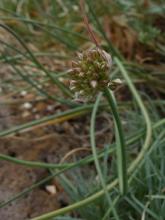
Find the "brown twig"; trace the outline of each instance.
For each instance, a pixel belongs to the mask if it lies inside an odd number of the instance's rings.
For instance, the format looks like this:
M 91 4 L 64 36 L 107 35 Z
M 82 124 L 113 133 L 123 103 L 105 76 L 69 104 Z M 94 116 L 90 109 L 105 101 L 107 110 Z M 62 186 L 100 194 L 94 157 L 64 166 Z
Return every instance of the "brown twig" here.
M 96 47 L 100 48 L 100 46 L 95 36 L 89 23 L 88 17 L 87 16 L 85 12 L 85 1 L 84 0 L 80 0 L 80 8 L 83 15 L 83 19 L 85 24 L 91 40 L 96 46 Z

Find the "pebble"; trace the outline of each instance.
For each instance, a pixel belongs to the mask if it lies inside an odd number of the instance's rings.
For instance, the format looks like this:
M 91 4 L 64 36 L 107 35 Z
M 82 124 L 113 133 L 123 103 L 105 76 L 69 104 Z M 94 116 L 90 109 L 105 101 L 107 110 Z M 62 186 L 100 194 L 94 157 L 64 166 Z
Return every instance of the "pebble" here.
M 25 109 L 31 109 L 32 108 L 32 104 L 30 102 L 26 102 L 21 106 Z
M 56 187 L 53 185 L 47 185 L 45 188 L 47 192 L 48 192 L 53 195 L 57 193 Z

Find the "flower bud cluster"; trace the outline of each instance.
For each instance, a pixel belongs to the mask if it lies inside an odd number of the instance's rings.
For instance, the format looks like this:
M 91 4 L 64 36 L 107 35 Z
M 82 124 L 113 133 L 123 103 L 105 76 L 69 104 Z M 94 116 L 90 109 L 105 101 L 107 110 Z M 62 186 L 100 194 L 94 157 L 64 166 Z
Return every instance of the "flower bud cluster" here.
M 76 98 L 84 100 L 93 100 L 99 92 L 104 90 L 108 86 L 111 90 L 111 86 L 114 88 L 116 84 L 112 82 L 109 78 L 109 72 L 111 68 L 112 64 L 112 60 L 110 55 L 104 51 L 98 48 L 94 49 L 91 49 L 84 52 L 78 54 L 78 58 L 76 62 L 72 62 L 72 68 L 70 71 L 70 88 L 75 94 Z

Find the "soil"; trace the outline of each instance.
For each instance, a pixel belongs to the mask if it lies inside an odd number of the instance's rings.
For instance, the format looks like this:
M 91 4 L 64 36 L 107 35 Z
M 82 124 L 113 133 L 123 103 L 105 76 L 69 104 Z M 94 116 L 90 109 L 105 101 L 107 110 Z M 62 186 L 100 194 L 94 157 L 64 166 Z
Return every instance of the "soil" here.
M 90 150 L 89 133 L 90 113 L 79 118 L 69 120 L 58 124 L 48 124 L 42 127 L 23 133 L 18 133 L 14 135 L 0 138 L 0 153 L 18 158 L 33 161 L 38 161 L 58 163 L 72 150 L 80 148 L 80 150 L 72 154 L 65 162 L 73 161 L 73 157 L 79 159 L 89 154 Z M 0 219 L 7 220 L 22 220 L 31 218 L 67 205 L 68 199 L 66 194 L 56 178 L 45 184 L 32 190 L 21 198 L 9 203 L 8 205 L 0 209 Z M 29 93 L 22 97 L 20 95 L 14 95 L 10 100 L 10 104 L 7 103 L 5 98 L 2 97 L 0 101 L 0 131 L 5 130 L 22 123 L 34 120 L 34 119 L 59 112 L 67 109 L 67 107 L 62 106 L 52 101 L 43 100 L 39 101 L 35 101 L 33 95 Z M 37 168 L 31 168 L 18 165 L 5 161 L 0 161 L 0 202 L 4 202 L 8 200 L 33 184 L 36 183 L 50 174 L 49 170 Z M 107 143 L 112 139 L 112 124 L 108 113 L 104 112 L 98 116 L 96 127 L 98 147 L 102 148 Z M 56 191 L 55 193 L 51 193 L 46 190 L 48 185 L 54 186 Z M 23 104 L 27 102 L 31 104 L 31 109 L 26 109 Z M 30 102 L 31 97 L 33 97 L 33 101 Z M 88 151 L 82 150 L 88 148 Z M 35 100 L 39 100 L 37 96 Z

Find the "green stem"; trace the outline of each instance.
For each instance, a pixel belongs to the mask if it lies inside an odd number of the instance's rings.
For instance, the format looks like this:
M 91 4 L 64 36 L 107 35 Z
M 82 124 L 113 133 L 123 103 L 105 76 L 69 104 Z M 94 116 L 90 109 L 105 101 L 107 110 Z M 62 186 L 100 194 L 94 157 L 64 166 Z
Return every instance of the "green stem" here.
M 3 160 L 11 162 L 19 165 L 36 168 L 55 168 L 62 169 L 67 167 L 71 165 L 73 165 L 73 163 L 59 164 L 54 164 L 42 162 L 36 161 L 32 161 L 24 160 L 12 157 L 4 154 L 0 154 L 0 160 Z M 128 145 L 132 144 L 144 135 L 144 130 L 139 131 L 137 133 L 130 137 L 126 141 L 126 145 Z M 165 124 L 165 119 L 161 119 L 161 120 L 154 124 L 153 123 L 152 129 L 155 130 Z M 85 160 L 86 162 L 85 164 L 92 162 L 93 162 L 93 157 L 89 156 L 88 156 L 83 159 L 82 159 L 77 163 L 82 165 Z M 114 144 L 112 144 L 110 150 L 108 150 L 108 155 L 114 152 Z M 102 158 L 104 155 L 104 150 L 98 153 L 98 158 Z
M 126 193 L 127 189 L 127 179 L 126 162 L 125 144 L 125 143 L 123 131 L 121 121 L 118 112 L 117 107 L 112 93 L 107 87 L 104 91 L 104 94 L 111 108 L 111 109 L 114 119 L 116 134 L 116 139 L 117 145 L 116 143 L 117 151 L 117 158 L 118 174 L 120 191 L 122 195 Z
M 99 104 L 102 94 L 100 93 L 97 98 L 93 108 L 91 119 L 90 134 L 90 138 L 92 150 L 94 160 L 96 169 L 101 183 L 103 189 L 107 200 L 109 205 L 112 209 L 113 214 L 115 218 L 115 219 L 119 219 L 116 209 L 115 209 L 110 196 L 107 189 L 106 183 L 103 176 L 99 162 L 96 146 L 95 133 L 95 127 L 96 115 L 99 105 Z
M 135 168 L 139 167 L 141 161 L 144 156 L 145 152 L 146 152 L 150 145 L 152 134 L 152 126 L 151 121 L 149 117 L 148 113 L 142 101 L 140 96 L 136 90 L 135 86 L 134 85 L 131 81 L 126 70 L 119 59 L 115 57 L 114 60 L 121 71 L 122 74 L 124 78 L 127 82 L 128 85 L 142 112 L 146 122 L 146 136 L 143 147 L 142 148 L 136 159 L 132 163 L 129 167 L 128 172 L 131 173 L 135 170 Z
M 2 137 L 20 132 L 20 133 L 25 131 L 25 130 L 27 131 L 33 127 L 40 125 L 49 121 L 54 120 L 61 117 L 66 117 L 70 115 L 71 116 L 78 116 L 86 113 L 92 109 L 92 105 L 84 105 L 86 106 L 82 106 L 68 110 L 64 112 L 62 112 L 52 115 L 43 117 L 43 118 L 36 120 L 31 121 L 24 124 L 20 125 L 14 127 L 0 132 L 0 137 Z

